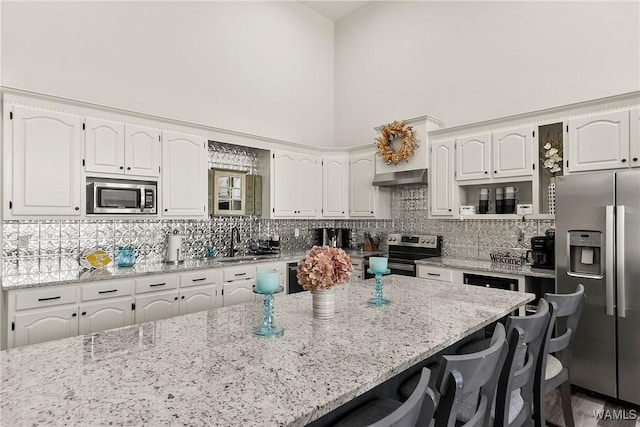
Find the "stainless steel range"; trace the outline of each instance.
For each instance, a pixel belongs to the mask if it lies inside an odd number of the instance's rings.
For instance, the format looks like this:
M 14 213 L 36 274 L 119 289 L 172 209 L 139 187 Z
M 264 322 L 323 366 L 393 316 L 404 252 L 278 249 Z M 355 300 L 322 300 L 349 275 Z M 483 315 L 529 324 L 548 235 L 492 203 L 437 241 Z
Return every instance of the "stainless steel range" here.
M 440 257 L 442 254 L 442 236 L 426 235 L 389 234 L 387 237 L 388 249 L 388 267 L 391 271 L 391 274 L 396 274 L 408 276 L 416 276 L 416 268 L 415 261 L 421 259 L 433 257 Z M 365 278 L 373 277 L 373 275 L 366 273 Z M 365 268 L 368 268 L 368 262 L 365 260 Z

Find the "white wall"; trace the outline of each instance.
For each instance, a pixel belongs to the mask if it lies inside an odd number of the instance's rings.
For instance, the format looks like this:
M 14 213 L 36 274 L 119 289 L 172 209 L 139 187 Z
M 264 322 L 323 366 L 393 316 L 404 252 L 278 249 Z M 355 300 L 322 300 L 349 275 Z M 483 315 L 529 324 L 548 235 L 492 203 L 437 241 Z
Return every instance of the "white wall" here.
M 335 144 L 341 146 L 374 143 L 374 127 L 398 119 L 406 119 L 426 114 L 442 119 L 448 127 L 639 90 L 640 86 L 640 2 L 394 2 L 382 1 L 369 3 L 335 24 Z
M 333 23 L 296 2 L 10 2 L 2 1 L 2 85 L 70 98 L 295 142 L 319 146 L 331 145 L 333 138 Z

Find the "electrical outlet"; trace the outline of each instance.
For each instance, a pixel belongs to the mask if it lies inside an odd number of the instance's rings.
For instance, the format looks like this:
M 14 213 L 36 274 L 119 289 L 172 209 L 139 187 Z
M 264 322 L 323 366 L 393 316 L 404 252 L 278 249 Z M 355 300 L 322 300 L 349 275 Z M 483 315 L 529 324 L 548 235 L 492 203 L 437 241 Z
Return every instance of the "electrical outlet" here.
M 30 235 L 20 235 L 18 239 L 18 248 L 20 249 L 24 249 L 28 248 L 30 240 L 32 236 Z
M 300 233 L 300 232 L 299 228 L 295 228 L 294 231 L 294 237 L 299 237 Z

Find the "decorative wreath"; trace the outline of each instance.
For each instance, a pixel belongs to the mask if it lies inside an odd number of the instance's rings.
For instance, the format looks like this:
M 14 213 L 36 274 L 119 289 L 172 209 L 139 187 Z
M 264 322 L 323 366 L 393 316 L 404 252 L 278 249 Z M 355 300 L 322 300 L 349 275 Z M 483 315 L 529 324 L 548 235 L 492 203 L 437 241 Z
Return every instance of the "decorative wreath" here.
M 403 160 L 407 161 L 414 153 L 417 146 L 415 133 L 412 127 L 404 124 L 403 122 L 394 121 L 393 123 L 385 125 L 380 129 L 381 136 L 376 139 L 377 143 L 377 152 L 388 165 L 396 165 Z M 402 145 L 398 151 L 393 150 L 390 143 L 397 138 L 402 138 Z

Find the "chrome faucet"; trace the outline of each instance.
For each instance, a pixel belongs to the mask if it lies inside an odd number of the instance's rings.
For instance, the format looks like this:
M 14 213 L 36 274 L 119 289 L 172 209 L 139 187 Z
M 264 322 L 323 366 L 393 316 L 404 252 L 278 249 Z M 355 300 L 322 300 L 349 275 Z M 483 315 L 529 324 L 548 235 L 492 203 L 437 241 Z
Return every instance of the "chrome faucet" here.
M 231 232 L 231 240 L 229 248 L 229 252 L 228 256 L 230 257 L 234 257 L 236 252 L 240 251 L 239 250 L 235 248 L 236 243 L 240 243 L 241 241 L 240 237 L 240 233 L 237 227 L 233 226 Z

